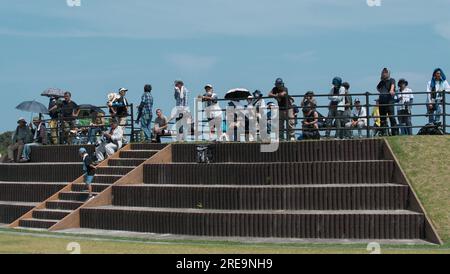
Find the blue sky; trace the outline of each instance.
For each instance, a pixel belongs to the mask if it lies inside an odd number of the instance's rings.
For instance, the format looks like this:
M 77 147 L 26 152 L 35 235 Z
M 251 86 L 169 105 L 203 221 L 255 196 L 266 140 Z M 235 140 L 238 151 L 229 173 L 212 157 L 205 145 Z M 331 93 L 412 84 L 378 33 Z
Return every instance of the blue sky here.
M 149 1 L 81 0 L 81 7 L 68 7 L 66 0 L 0 0 L 1 7 L 0 14 L 0 81 L 4 102 L 0 112 L 2 119 L 0 131 L 13 129 L 18 116 L 30 116 L 13 108 L 23 100 L 37 99 L 46 104 L 47 100 L 39 95 L 45 88 L 56 87 L 71 90 L 77 103 L 105 104 L 107 92 L 123 87 L 130 88 L 129 101 L 138 102 L 145 83 L 153 84 L 155 105 L 169 112 L 174 103 L 172 85 L 174 79 L 183 79 L 193 94 L 200 94 L 205 83 L 212 83 L 219 94 L 223 95 L 228 89 L 239 87 L 269 91 L 276 77 L 283 77 L 292 94 L 301 94 L 310 89 L 322 94 L 329 91 L 331 79 L 338 75 L 351 83 L 353 92 L 374 91 L 382 68 L 386 66 L 392 69 L 394 78 L 407 78 L 414 91 L 424 91 L 433 69 L 440 66 L 450 74 L 450 0 L 415 1 L 403 0 L 381 0 L 380 7 L 369 7 L 366 0 L 282 0 L 278 1 L 260 0 L 155 0 Z M 416 112 L 424 111 L 419 107 Z

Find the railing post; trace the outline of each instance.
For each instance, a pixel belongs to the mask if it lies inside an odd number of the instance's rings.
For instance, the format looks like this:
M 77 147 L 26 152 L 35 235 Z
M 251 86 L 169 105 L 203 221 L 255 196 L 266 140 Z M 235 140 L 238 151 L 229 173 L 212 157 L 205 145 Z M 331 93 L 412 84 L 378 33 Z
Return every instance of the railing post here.
M 130 143 L 133 143 L 135 138 L 134 137 L 135 132 L 134 131 L 134 105 L 133 103 L 130 105 L 131 109 L 131 130 Z
M 442 103 L 443 107 L 442 105 L 443 121 L 443 131 L 446 135 L 447 134 L 446 127 L 446 118 L 447 114 L 446 107 L 446 95 L 447 91 L 445 89 L 443 92 Z
M 366 112 L 367 120 L 366 133 L 366 137 L 368 138 L 372 137 L 370 135 L 370 113 L 369 115 L 370 107 L 370 102 L 369 104 L 370 97 L 370 93 L 368 92 L 365 93 L 366 101 Z

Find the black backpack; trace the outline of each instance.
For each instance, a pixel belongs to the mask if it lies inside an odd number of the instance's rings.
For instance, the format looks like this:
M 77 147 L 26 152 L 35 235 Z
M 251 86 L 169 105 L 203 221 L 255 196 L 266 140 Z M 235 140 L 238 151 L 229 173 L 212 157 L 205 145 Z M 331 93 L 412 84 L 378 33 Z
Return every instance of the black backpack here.
M 444 135 L 444 133 L 442 129 L 441 128 L 441 124 L 439 123 L 432 123 L 426 125 L 422 128 L 420 130 L 418 134 L 419 135 Z

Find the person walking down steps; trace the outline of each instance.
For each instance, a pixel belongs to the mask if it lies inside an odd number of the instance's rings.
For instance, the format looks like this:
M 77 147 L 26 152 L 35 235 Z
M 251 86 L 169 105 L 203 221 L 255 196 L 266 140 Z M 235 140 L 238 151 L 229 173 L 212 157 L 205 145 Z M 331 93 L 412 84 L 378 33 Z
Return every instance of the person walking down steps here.
M 92 159 L 87 152 L 88 151 L 84 148 L 80 148 L 79 151 L 80 156 L 82 159 L 83 163 L 84 183 L 86 184 L 89 193 L 88 200 L 92 199 L 94 197 L 92 193 L 92 183 L 95 175 L 96 167 Z

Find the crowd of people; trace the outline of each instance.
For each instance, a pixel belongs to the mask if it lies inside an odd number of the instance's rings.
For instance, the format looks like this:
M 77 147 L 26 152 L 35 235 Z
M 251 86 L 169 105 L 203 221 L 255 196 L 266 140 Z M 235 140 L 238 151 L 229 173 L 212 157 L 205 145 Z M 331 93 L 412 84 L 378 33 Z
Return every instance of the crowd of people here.
M 240 141 L 238 131 L 242 129 L 246 141 L 258 141 L 262 130 L 261 121 L 267 119 L 267 134 L 278 131 L 280 140 L 321 139 L 321 129 L 325 132 L 325 138 L 331 138 L 331 132 L 335 131 L 335 138 L 340 139 L 355 138 L 353 131 L 357 131 L 357 137 L 361 138 L 365 129 L 372 128 L 371 136 L 402 135 L 412 135 L 411 112 L 414 100 L 414 96 L 407 80 L 401 78 L 397 83 L 388 69 L 384 67 L 377 88 L 379 95 L 369 117 L 367 109 L 358 98 L 353 98 L 350 92 L 350 84 L 339 77 L 332 78 L 332 87 L 328 95 L 328 114 L 325 116 L 320 113 L 315 93 L 309 90 L 297 105 L 282 78 L 276 79 L 274 86 L 267 94 L 268 101 L 267 105 L 263 92 L 257 90 L 247 98 L 231 99 L 227 106 L 245 112 L 245 119 L 241 120 L 231 117 L 224 118 L 220 101 L 211 84 L 205 85 L 203 93 L 196 98 L 203 103 L 208 123 L 210 140 Z M 88 110 L 88 114 L 81 115 L 82 109 L 72 98 L 71 92 L 65 92 L 62 100 L 59 96 L 50 97 L 48 109 L 50 118 L 46 123 L 39 117 L 34 118 L 29 126 L 24 118 L 18 119 L 18 125 L 14 133 L 12 143 L 8 148 L 7 162 L 29 162 L 33 146 L 52 144 L 96 144 L 96 161 L 101 161 L 113 154 L 127 142 L 124 128 L 129 125 L 130 105 L 126 97 L 128 89 L 120 88 L 118 92 L 108 94 L 108 117 L 100 108 L 93 106 Z M 155 112 L 156 116 L 153 120 L 154 101 L 152 94 L 152 86 L 148 84 L 144 86 L 144 91 L 137 109 L 137 118 L 134 122 L 141 126 L 145 142 L 160 142 L 163 136 L 176 136 L 178 141 L 184 141 L 192 132 L 192 116 L 189 109 L 189 91 L 181 80 L 176 80 L 174 84 L 175 107 L 167 118 L 159 107 Z M 442 115 L 443 92 L 450 91 L 450 86 L 442 69 L 434 69 L 432 78 L 427 85 L 427 114 L 430 123 L 439 123 Z M 83 126 L 76 123 L 82 116 L 89 119 L 89 123 Z M 296 137 L 296 127 L 301 120 L 302 135 Z M 173 121 L 176 125 L 175 131 L 171 130 L 168 124 Z M 278 118 L 278 129 L 270 122 Z M 79 137 L 82 131 L 86 136 L 84 140 Z M 373 125 L 369 125 L 369 118 L 374 120 Z M 297 117 L 303 113 L 303 118 Z

